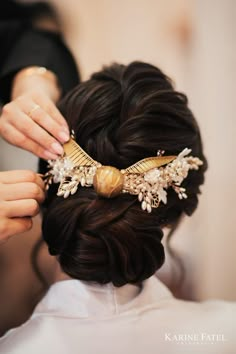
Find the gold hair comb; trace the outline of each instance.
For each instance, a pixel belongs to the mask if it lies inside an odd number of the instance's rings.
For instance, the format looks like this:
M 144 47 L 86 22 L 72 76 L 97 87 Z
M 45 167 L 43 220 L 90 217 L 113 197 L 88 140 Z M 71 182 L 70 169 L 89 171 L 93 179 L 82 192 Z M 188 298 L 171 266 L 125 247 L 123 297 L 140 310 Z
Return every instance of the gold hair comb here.
M 112 198 L 122 193 L 127 193 L 138 196 L 142 209 L 151 212 L 153 208 L 157 208 L 161 202 L 167 203 L 167 189 L 171 186 L 178 195 L 180 199 L 187 198 L 186 189 L 180 186 L 182 182 L 187 176 L 189 170 L 197 170 L 203 163 L 198 157 L 188 156 L 191 150 L 186 148 L 177 156 L 163 156 L 164 151 L 159 151 L 157 156 L 145 158 L 137 162 L 128 168 L 120 170 L 111 166 L 104 166 L 90 157 L 75 141 L 73 137 L 64 145 L 64 155 L 56 160 L 48 160 L 50 169 L 45 176 L 47 189 L 51 183 L 60 183 L 58 190 L 57 195 L 66 198 L 70 195 L 75 194 L 79 186 L 85 187 L 89 187 L 93 186 L 98 195 L 108 198 Z

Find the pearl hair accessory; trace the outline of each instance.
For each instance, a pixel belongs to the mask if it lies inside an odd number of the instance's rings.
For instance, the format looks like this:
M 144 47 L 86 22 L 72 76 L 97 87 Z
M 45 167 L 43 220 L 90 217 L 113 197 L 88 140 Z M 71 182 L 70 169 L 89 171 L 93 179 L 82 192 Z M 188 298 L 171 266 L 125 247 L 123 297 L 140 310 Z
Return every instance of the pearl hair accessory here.
M 183 181 L 188 175 L 189 170 L 198 170 L 203 163 L 200 159 L 189 155 L 191 150 L 186 148 L 177 156 L 163 156 L 164 151 L 158 151 L 157 156 L 146 158 L 125 169 L 120 170 L 111 166 L 103 166 L 98 162 L 92 159 L 75 141 L 72 134 L 71 138 L 64 146 L 64 155 L 56 160 L 48 160 L 50 170 L 44 176 L 47 189 L 53 183 L 60 183 L 58 190 L 57 195 L 66 198 L 76 193 L 79 186 L 86 187 L 91 187 L 93 186 L 98 195 L 108 198 L 112 198 L 122 193 L 128 193 L 132 195 L 137 195 L 142 209 L 150 213 L 153 208 L 157 208 L 161 202 L 167 204 L 167 189 L 171 187 L 177 193 L 179 198 L 183 199 L 187 198 L 186 189 L 180 186 Z

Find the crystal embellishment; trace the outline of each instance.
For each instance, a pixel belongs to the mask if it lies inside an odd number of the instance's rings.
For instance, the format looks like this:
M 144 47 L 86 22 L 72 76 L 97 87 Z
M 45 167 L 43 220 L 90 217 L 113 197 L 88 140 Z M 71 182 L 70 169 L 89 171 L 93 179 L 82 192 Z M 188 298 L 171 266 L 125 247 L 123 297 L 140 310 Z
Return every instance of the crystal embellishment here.
M 198 157 L 189 156 L 191 150 L 186 148 L 177 156 L 163 156 L 163 151 L 158 153 L 158 156 L 144 159 L 131 166 L 126 169 L 120 171 L 110 166 L 103 166 L 98 162 L 94 160 L 72 139 L 64 148 L 65 152 L 64 156 L 57 159 L 48 161 L 49 165 L 49 170 L 44 177 L 47 189 L 51 183 L 60 183 L 58 190 L 57 195 L 66 198 L 76 193 L 79 186 L 84 187 L 94 187 L 98 195 L 109 198 L 114 197 L 121 193 L 128 193 L 132 195 L 136 195 L 138 200 L 141 204 L 141 208 L 149 213 L 151 212 L 153 208 L 157 208 L 162 203 L 166 204 L 168 201 L 168 189 L 171 188 L 175 191 L 180 199 L 186 199 L 187 195 L 186 190 L 181 185 L 190 170 L 198 170 L 203 163 Z M 115 189 L 114 181 L 117 181 L 122 184 Z

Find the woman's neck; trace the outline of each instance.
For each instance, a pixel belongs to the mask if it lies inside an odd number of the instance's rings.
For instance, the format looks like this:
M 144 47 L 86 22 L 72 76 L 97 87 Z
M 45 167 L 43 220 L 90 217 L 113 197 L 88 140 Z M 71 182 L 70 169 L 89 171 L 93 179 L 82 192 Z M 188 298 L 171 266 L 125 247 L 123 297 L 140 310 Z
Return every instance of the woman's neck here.
M 59 263 L 58 262 L 57 260 L 56 263 L 54 272 L 54 276 L 53 283 L 65 280 L 69 280 L 72 279 L 69 275 L 62 271 L 62 270 Z

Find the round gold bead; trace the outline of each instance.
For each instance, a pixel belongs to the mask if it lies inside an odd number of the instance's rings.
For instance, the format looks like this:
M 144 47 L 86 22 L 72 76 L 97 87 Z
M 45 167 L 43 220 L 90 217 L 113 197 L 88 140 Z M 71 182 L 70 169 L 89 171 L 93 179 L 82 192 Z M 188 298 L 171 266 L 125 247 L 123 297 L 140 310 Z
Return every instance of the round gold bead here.
M 111 198 L 116 196 L 121 193 L 121 192 L 123 188 L 124 176 L 117 168 L 109 166 L 103 166 L 99 168 L 98 168 L 94 177 L 93 182 L 94 188 L 98 195 L 100 195 L 107 198 Z

